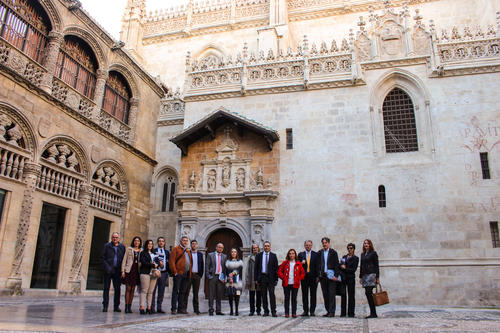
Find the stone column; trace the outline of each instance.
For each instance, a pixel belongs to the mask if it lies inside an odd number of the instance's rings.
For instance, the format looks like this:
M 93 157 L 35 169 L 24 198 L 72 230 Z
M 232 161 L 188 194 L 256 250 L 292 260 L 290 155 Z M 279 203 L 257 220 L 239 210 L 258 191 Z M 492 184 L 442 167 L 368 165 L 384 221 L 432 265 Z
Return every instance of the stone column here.
M 85 241 L 87 228 L 89 204 L 92 191 L 92 186 L 88 184 L 83 184 L 80 186 L 79 199 L 81 204 L 79 212 L 76 232 L 74 242 L 73 257 L 70 278 L 70 286 L 73 294 L 81 294 L 81 270 L 83 254 L 85 249 Z
M 94 94 L 94 103 L 96 104 L 94 108 L 92 117 L 95 122 L 96 122 L 99 117 L 103 102 L 104 97 L 104 93 L 106 81 L 108 77 L 108 70 L 98 69 L 97 72 L 97 76 Z
M 41 172 L 41 167 L 37 163 L 27 162 L 24 167 L 24 179 L 26 183 L 19 222 L 17 233 L 15 249 L 13 261 L 9 278 L 8 278 L 6 287 L 12 290 L 12 294 L 22 294 L 22 275 L 21 268 L 27 241 L 31 215 L 36 187 L 37 182 Z
M 53 78 L 59 52 L 63 39 L 64 39 L 62 33 L 55 31 L 51 31 L 49 34 L 49 42 L 46 51 L 46 56 L 44 66 L 48 72 L 43 75 L 42 81 L 40 85 L 41 89 L 50 94 L 52 93 Z
M 130 128 L 129 142 L 132 146 L 134 143 L 135 135 L 137 123 L 139 99 L 135 97 L 132 97 L 129 102 L 130 102 L 130 106 L 128 120 L 128 124 Z

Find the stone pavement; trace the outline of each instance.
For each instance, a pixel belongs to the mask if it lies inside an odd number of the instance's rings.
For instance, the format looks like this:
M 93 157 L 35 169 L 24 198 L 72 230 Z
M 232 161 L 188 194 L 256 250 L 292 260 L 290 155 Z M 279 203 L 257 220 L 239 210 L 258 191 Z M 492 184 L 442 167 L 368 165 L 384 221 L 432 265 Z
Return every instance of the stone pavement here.
M 500 332 L 500 309 L 441 308 L 435 307 L 386 305 L 378 308 L 379 319 L 364 319 L 366 306 L 362 305 L 357 306 L 356 318 L 324 318 L 320 316 L 312 318 L 284 318 L 282 304 L 278 304 L 278 318 L 266 317 L 248 316 L 248 303 L 243 301 L 239 317 L 227 316 L 208 316 L 206 300 L 201 303 L 202 315 L 138 315 L 138 297 L 134 300 L 134 314 L 129 314 L 109 312 L 101 313 L 101 299 L 97 297 L 82 297 L 33 298 L 25 297 L 0 297 L 0 332 L 14 332 L 18 331 L 33 332 L 129 332 L 135 331 L 156 332 L 327 332 L 388 332 L 393 333 L 409 332 L 451 332 L 456 333 L 475 332 Z M 223 301 L 223 311 L 229 313 L 228 303 Z M 317 315 L 324 314 L 323 306 L 319 304 Z

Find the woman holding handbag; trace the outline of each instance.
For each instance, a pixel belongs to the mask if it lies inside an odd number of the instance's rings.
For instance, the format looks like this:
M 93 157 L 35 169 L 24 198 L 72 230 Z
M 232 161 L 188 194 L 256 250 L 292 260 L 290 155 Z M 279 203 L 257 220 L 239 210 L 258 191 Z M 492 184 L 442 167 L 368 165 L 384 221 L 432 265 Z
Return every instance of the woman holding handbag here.
M 365 239 L 363 243 L 363 251 L 361 255 L 360 274 L 360 282 L 365 289 L 365 293 L 370 309 L 370 315 L 365 318 L 377 318 L 375 303 L 373 297 L 373 289 L 380 283 L 379 276 L 379 261 L 377 253 L 374 249 L 373 242 L 369 239 Z
M 131 306 L 134 296 L 135 289 L 139 282 L 139 269 L 138 265 L 139 261 L 139 255 L 141 250 L 142 242 L 141 238 L 139 236 L 135 236 L 132 241 L 130 247 L 127 248 L 126 253 L 122 262 L 122 278 L 124 281 L 126 286 L 125 301 L 125 313 L 132 313 Z
M 154 288 L 156 284 L 157 279 L 161 273 L 157 268 L 159 264 L 153 253 L 153 240 L 146 240 L 144 244 L 143 250 L 140 254 L 139 260 L 140 264 L 140 281 L 141 285 L 140 296 L 140 314 L 152 314 L 151 309 L 152 296 Z M 146 312 L 143 305 L 147 302 L 146 307 L 147 307 Z
M 297 255 L 296 251 L 294 249 L 290 249 L 287 254 L 286 258 L 283 262 L 278 269 L 278 276 L 282 281 L 282 285 L 284 289 L 284 298 L 285 317 L 289 319 L 289 314 L 290 296 L 291 294 L 292 312 L 292 317 L 295 318 L 297 317 L 296 313 L 297 305 L 297 296 L 298 290 L 300 286 L 301 281 L 305 278 L 305 271 L 300 261 L 296 261 Z
M 243 286 L 241 278 L 243 271 L 243 261 L 238 258 L 238 250 L 232 247 L 230 255 L 230 260 L 226 261 L 227 276 L 226 289 L 229 300 L 230 308 L 230 315 L 238 316 L 239 314 L 238 310 L 240 297 Z M 234 302 L 235 310 L 233 313 L 233 303 Z

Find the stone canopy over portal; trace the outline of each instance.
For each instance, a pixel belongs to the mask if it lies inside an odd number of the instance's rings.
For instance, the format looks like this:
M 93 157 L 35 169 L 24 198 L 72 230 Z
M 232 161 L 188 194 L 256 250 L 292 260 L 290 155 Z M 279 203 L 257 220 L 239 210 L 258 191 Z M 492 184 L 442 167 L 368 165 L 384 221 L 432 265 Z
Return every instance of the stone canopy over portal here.
M 171 140 L 182 150 L 180 177 L 181 188 L 177 196 L 179 207 L 178 233 L 197 240 L 201 248 L 205 248 L 208 236 L 214 231 L 220 228 L 229 228 L 236 232 L 242 240 L 244 253 L 248 251 L 253 242 L 260 245 L 270 237 L 271 224 L 274 219 L 274 204 L 278 195 L 279 173 L 279 146 L 273 144 L 280 139 L 276 131 L 257 122 L 225 109 L 218 109 L 187 128 Z

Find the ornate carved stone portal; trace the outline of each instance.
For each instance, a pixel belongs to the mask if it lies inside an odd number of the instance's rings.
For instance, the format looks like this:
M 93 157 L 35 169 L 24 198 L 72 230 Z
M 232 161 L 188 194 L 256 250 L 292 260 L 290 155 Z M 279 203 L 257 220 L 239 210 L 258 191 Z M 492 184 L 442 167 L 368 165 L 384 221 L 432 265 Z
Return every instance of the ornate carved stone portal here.
M 248 251 L 252 243 L 262 244 L 266 239 L 270 239 L 270 226 L 274 218 L 274 202 L 279 190 L 273 185 L 274 179 L 279 179 L 279 149 L 273 145 L 280 138 L 275 131 L 261 124 L 224 109 L 219 109 L 187 128 L 177 136 L 171 139 L 183 152 L 180 176 L 183 184 L 181 192 L 177 194 L 179 205 L 179 214 L 178 235 L 185 235 L 191 238 L 196 238 L 202 248 L 212 232 L 220 228 L 229 228 L 235 231 L 243 241 L 243 251 Z

